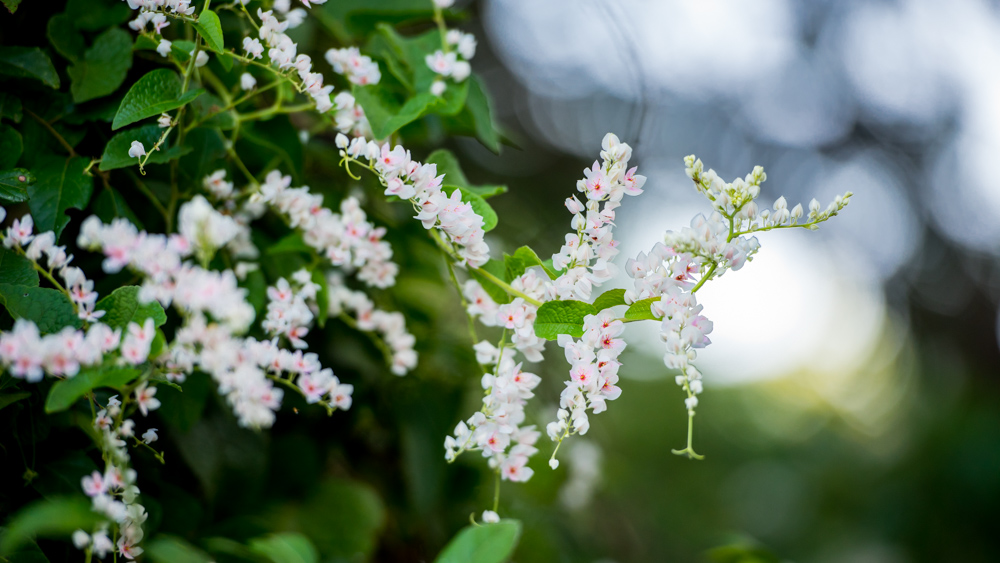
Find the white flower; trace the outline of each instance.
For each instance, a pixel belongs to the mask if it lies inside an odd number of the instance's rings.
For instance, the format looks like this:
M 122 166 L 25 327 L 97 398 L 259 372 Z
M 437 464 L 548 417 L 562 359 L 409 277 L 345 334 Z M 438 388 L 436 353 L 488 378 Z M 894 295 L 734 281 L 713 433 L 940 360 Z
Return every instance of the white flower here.
M 207 52 L 201 49 L 198 53 L 195 59 L 195 67 L 202 67 L 206 65 L 209 61 L 209 57 Z
M 252 58 L 258 59 L 262 58 L 264 48 L 260 41 L 255 38 L 245 37 L 243 41 L 243 48 L 248 54 Z
M 442 96 L 446 89 L 446 83 L 442 80 L 435 80 L 430 87 L 430 91 L 433 95 L 438 96 Z
M 249 73 L 245 72 L 241 75 L 240 80 L 241 88 L 246 91 L 251 90 L 256 87 L 256 79 Z
M 485 510 L 482 515 L 483 522 L 488 524 L 497 523 L 500 521 L 499 515 L 495 512 L 491 510 Z M 435 2 L 439 2 L 442 0 L 435 0 Z
M 142 436 L 142 441 L 147 444 L 154 442 L 158 439 L 157 433 L 157 429 L 153 428 L 149 428 Z
M 137 158 L 147 155 L 143 145 L 140 141 L 136 140 L 131 143 L 131 145 L 128 154 L 130 158 Z
M 172 120 L 170 114 L 164 113 L 160 115 L 157 121 L 160 128 L 165 128 L 170 127 Z
M 91 540 L 90 535 L 83 530 L 79 530 L 74 531 L 72 535 L 72 539 L 73 543 L 76 548 L 81 550 L 85 548 L 90 544 Z
M 449 8 L 454 5 L 454 0 L 433 0 L 436 7 L 443 9 Z
M 156 49 L 157 52 L 163 57 L 167 57 L 170 55 L 171 51 L 172 42 L 165 39 L 161 39 Z

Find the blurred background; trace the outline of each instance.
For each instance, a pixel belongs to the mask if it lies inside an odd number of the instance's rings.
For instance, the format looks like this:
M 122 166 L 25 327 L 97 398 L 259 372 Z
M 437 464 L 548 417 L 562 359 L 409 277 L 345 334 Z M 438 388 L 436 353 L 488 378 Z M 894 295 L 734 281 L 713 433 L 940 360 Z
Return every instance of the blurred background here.
M 768 173 L 761 200 L 827 201 L 849 189 L 856 194 L 847 210 L 818 231 L 761 234 L 762 251 L 749 267 L 708 285 L 699 296 L 715 326 L 712 345 L 699 356 L 708 381 L 695 424 L 695 445 L 707 459 L 695 463 L 669 454 L 684 442 L 683 396 L 660 364 L 661 345 L 654 326 L 629 326 L 622 395 L 580 441 L 579 465 L 597 464 L 601 471 L 578 478 L 591 486 L 590 503 L 546 516 L 570 530 L 556 552 L 588 554 L 563 560 L 655 561 L 700 559 L 708 548 L 728 544 L 763 545 L 779 560 L 827 562 L 1000 561 L 1000 537 L 993 515 L 1000 506 L 1000 364 L 997 306 L 1000 301 L 1000 186 L 995 169 L 1000 153 L 1000 4 L 979 0 L 935 1 L 571 1 L 529 2 L 493 0 L 478 4 L 481 45 L 474 67 L 488 83 L 503 126 L 520 147 L 495 157 L 474 142 L 460 143 L 461 154 L 478 163 L 485 178 L 511 183 L 511 193 L 496 201 L 510 242 L 529 242 L 544 256 L 553 251 L 568 219 L 555 211 L 611 130 L 635 148 L 633 162 L 649 179 L 642 197 L 625 201 L 617 219 L 623 259 L 649 249 L 667 229 L 679 229 L 707 207 L 684 174 L 682 157 L 695 154 L 729 180 L 761 164 Z M 542 467 L 528 489 L 549 490 L 548 471 Z M 559 560 L 521 549 L 521 561 Z M 732 550 L 715 550 L 715 558 L 740 557 Z M 556 379 L 559 366 L 546 366 L 545 379 Z M 571 452 L 566 488 L 575 476 Z

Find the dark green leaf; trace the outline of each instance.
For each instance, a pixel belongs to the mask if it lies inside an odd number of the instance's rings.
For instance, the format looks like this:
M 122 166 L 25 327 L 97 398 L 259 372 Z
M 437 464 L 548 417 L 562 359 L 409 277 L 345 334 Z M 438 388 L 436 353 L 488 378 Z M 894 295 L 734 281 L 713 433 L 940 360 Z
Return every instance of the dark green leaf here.
M 318 559 L 318 554 L 315 548 L 305 536 L 295 533 L 280 533 L 250 540 L 249 547 L 254 552 L 265 556 L 274 563 L 316 563 Z
M 22 120 L 22 104 L 20 99 L 11 94 L 0 92 L 0 118 L 6 118 L 18 123 Z
M 79 103 L 101 97 L 112 93 L 122 84 L 132 63 L 132 40 L 129 33 L 114 26 L 98 36 L 91 47 L 86 51 L 82 60 L 70 66 L 67 70 L 71 80 L 71 93 L 75 102 Z
M 207 563 L 213 560 L 208 555 L 181 539 L 176 537 L 160 534 L 154 539 L 143 544 L 146 558 L 156 563 Z
M 0 199 L 15 203 L 26 201 L 29 197 L 28 188 L 32 186 L 36 180 L 35 176 L 29 171 L 21 168 L 0 171 Z
M 75 312 L 72 304 L 67 296 L 58 290 L 20 285 L 0 284 L 0 300 L 14 319 L 22 318 L 33 321 L 38 327 L 40 332 L 45 334 L 57 332 L 67 326 L 78 328 L 82 327 L 82 322 Z
M 191 181 L 200 184 L 203 178 L 219 167 L 216 162 L 225 156 L 226 152 L 224 141 L 221 134 L 218 130 L 205 127 L 200 127 L 188 132 L 184 145 L 194 150 L 180 159 L 181 170 L 183 174 L 189 175 Z M 203 100 L 210 96 L 201 96 L 196 102 Z
M 8 555 L 20 546 L 30 541 L 34 537 L 44 537 L 67 538 L 77 529 L 91 529 L 103 518 L 91 509 L 90 502 L 81 495 L 70 498 L 55 498 L 35 502 L 24 508 L 14 515 L 0 541 L 0 555 Z
M 193 25 L 198 31 L 202 38 L 204 43 L 208 48 L 217 53 L 223 53 L 225 50 L 221 24 L 218 15 L 210 9 L 206 9 L 201 12 L 198 19 Z
M 153 318 L 155 327 L 160 327 L 166 322 L 167 318 L 162 306 L 157 302 L 142 303 L 138 297 L 140 289 L 138 286 L 124 286 L 115 290 L 109 295 L 97 302 L 94 310 L 103 310 L 107 313 L 99 320 L 113 329 L 117 328 L 126 329 L 129 324 L 133 322 L 141 326 L 147 318 Z
M 94 213 L 106 224 L 111 222 L 117 218 L 124 218 L 140 229 L 144 228 L 142 223 L 135 215 L 126 202 L 123 196 L 118 191 L 113 188 L 106 188 L 100 191 L 100 192 L 91 206 Z
M 132 12 L 125 3 L 117 0 L 69 0 L 67 3 L 66 12 L 71 18 L 77 28 L 86 31 L 95 31 L 100 30 L 123 23 L 131 17 Z
M 57 240 L 70 218 L 64 213 L 69 209 L 83 209 L 89 204 L 93 189 L 93 178 L 84 174 L 89 160 L 80 156 L 68 158 L 49 155 L 37 161 L 35 167 L 37 175 L 35 183 L 28 188 L 29 204 L 37 232 L 54 230 Z
M 377 86 L 361 86 L 355 85 L 352 90 L 356 100 L 363 108 L 371 126 L 374 137 L 378 139 L 384 139 L 402 127 L 418 119 L 429 111 L 430 107 L 440 103 L 440 99 L 427 92 L 421 92 L 410 98 L 401 106 L 389 98 L 383 90 Z
M 504 520 L 497 523 L 478 526 L 468 526 L 459 532 L 448 544 L 435 560 L 435 563 L 464 563 L 468 562 L 487 563 L 502 563 L 510 559 L 517 545 L 521 532 L 521 523 L 517 520 Z
M 634 302 L 626 311 L 623 318 L 630 320 L 656 320 L 659 318 L 652 314 L 651 307 L 652 303 L 659 301 L 660 297 L 653 297 Z
M 612 289 L 601 294 L 594 302 L 595 309 L 599 312 L 611 307 L 618 306 L 626 304 L 624 299 L 625 289 Z
M 60 85 L 59 77 L 51 61 L 46 53 L 37 47 L 0 47 L 0 74 L 18 77 L 33 78 L 39 80 L 48 86 L 58 89 Z
M 568 300 L 564 301 L 552 301 L 544 303 L 538 310 L 534 328 L 537 336 L 551 340 L 555 340 L 561 334 L 567 334 L 577 338 L 583 335 L 584 318 L 588 315 L 594 315 L 598 312 L 593 305 L 579 301 Z
M 495 228 L 498 223 L 498 217 L 495 211 L 485 200 L 485 199 L 466 188 L 456 186 L 444 185 L 441 189 L 450 196 L 456 188 L 461 191 L 461 197 L 462 201 L 470 204 L 474 212 L 484 218 L 483 229 L 487 232 Z
M 47 36 L 50 43 L 58 53 L 75 64 L 85 52 L 86 46 L 83 35 L 78 31 L 71 16 L 65 12 L 54 16 L 47 23 Z
M 333 478 L 325 480 L 321 485 L 296 512 L 296 519 L 289 528 L 300 531 L 310 538 L 324 555 L 335 560 L 366 561 L 373 555 L 377 546 L 378 533 L 386 519 L 385 509 L 379 496 L 371 487 L 354 481 Z
M 32 393 L 25 391 L 18 392 L 0 392 L 0 410 L 14 403 L 30 396 Z
M 139 79 L 129 90 L 123 99 L 114 119 L 111 129 L 115 130 L 143 119 L 182 107 L 200 95 L 205 90 L 199 89 L 182 93 L 182 82 L 175 72 L 168 69 L 162 68 L 151 71 Z
M 269 162 L 272 158 L 277 157 L 288 167 L 293 176 L 297 178 L 301 175 L 303 167 L 303 150 L 297 129 L 292 125 L 287 116 L 283 116 L 260 122 L 255 122 L 250 126 L 244 125 L 241 131 L 242 137 L 253 145 L 259 158 L 263 162 Z M 244 147 L 249 145 L 240 145 Z
M 472 118 L 477 138 L 489 149 L 495 153 L 499 154 L 500 148 L 500 140 L 492 116 L 490 102 L 480 81 L 476 76 L 472 76 L 468 79 L 470 84 L 466 104 L 466 108 Z
M 76 376 L 59 381 L 53 385 L 46 399 L 45 410 L 49 414 L 63 411 L 71 407 L 76 401 L 95 388 L 108 387 L 119 389 L 141 375 L 141 370 L 137 368 L 107 366 L 90 368 L 81 370 Z
M 31 261 L 12 250 L 6 248 L 0 247 L 0 284 L 20 285 L 24 286 L 35 287 L 39 286 L 39 278 L 38 273 L 34 268 Z
M 312 247 L 308 246 L 304 241 L 300 232 L 294 232 L 287 235 L 274 244 L 269 247 L 265 250 L 265 254 L 270 255 L 289 253 L 303 253 L 312 255 L 315 251 Z
M 192 149 L 187 145 L 180 147 L 170 145 L 170 139 L 164 142 L 159 151 L 151 151 L 165 130 L 155 124 L 151 124 L 137 128 L 121 131 L 114 135 L 106 146 L 98 169 L 104 171 L 138 165 L 139 159 L 129 157 L 128 154 L 132 141 L 139 140 L 149 155 L 145 165 L 165 163 L 189 153 Z
M 509 303 L 511 298 L 504 289 L 497 285 L 480 271 L 469 269 L 470 275 L 480 283 L 480 284 L 496 303 L 501 304 Z M 487 272 L 503 282 L 509 281 L 506 277 L 506 268 L 504 262 L 491 259 L 484 265 L 480 267 L 480 270 Z
M 6 7 L 11 14 L 15 13 L 17 8 L 22 0 L 2 0 L 3 5 Z
M 0 170 L 12 168 L 16 165 L 23 151 L 23 141 L 20 133 L 8 125 L 0 123 Z
M 474 186 L 470 184 L 454 154 L 446 149 L 439 149 L 430 154 L 424 162 L 436 164 L 437 168 L 437 173 L 445 175 L 444 183 L 462 187 L 486 199 L 507 192 L 508 188 L 504 185 L 484 185 Z

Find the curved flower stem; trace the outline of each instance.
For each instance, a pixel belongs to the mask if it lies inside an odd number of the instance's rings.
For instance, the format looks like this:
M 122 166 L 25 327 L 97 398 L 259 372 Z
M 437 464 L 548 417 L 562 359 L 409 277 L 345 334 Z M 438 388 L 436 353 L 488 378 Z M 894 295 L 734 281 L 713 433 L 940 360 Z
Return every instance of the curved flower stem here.
M 718 264 L 713 262 L 709 269 L 702 277 L 699 281 L 691 291 L 691 293 L 696 293 L 705 283 L 711 279 L 715 272 L 717 268 Z
M 543 306 L 543 302 L 537 300 L 512 287 L 489 272 L 480 268 L 469 267 L 469 269 L 476 272 L 486 278 L 509 294 L 523 299 L 527 302 L 537 307 Z
M 682 450 L 671 450 L 673 454 L 682 456 L 695 460 L 700 460 L 704 459 L 704 455 L 697 454 L 694 450 L 692 442 L 693 436 L 693 419 L 695 415 L 693 411 L 689 411 L 688 418 L 687 446 Z
M 268 373 L 267 378 L 288 388 L 294 390 L 304 398 L 306 398 L 305 392 L 291 381 Z M 317 403 L 326 408 L 328 415 L 332 416 L 333 413 L 338 407 L 331 405 L 328 401 L 322 400 Z
M 499 466 L 496 471 L 494 497 L 493 512 L 497 512 L 499 505 L 500 494 L 501 474 Z

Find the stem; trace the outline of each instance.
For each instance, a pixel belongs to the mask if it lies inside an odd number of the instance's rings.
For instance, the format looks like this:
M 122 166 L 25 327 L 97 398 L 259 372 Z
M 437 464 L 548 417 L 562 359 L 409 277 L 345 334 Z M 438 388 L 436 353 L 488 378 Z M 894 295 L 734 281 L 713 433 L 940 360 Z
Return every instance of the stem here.
M 24 108 L 24 112 L 40 123 L 49 133 L 53 135 L 56 139 L 67 151 L 71 157 L 77 156 L 77 154 L 72 146 L 67 142 L 63 136 L 59 133 L 45 120 L 27 108 Z
M 212 113 L 206 115 L 188 125 L 184 131 L 189 131 L 197 127 L 212 118 L 220 114 L 230 110 L 247 101 L 257 95 L 280 85 L 280 81 L 274 81 L 267 85 L 254 90 L 235 100 L 231 101 L 224 107 Z
M 687 446 L 682 450 L 671 450 L 673 454 L 685 457 L 695 460 L 700 460 L 704 459 L 704 455 L 697 454 L 693 448 L 693 423 L 694 413 L 689 410 L 688 419 Z
M 709 269 L 702 277 L 699 281 L 693 289 L 692 287 L 691 293 L 696 293 L 702 286 L 706 282 L 711 279 L 715 272 L 717 268 L 717 263 L 713 263 Z
M 543 303 L 535 299 L 512 287 L 489 272 L 483 269 L 470 267 L 470 270 L 474 271 L 486 278 L 509 294 L 523 299 L 527 302 L 539 308 Z
M 168 233 L 171 217 L 168 211 L 148 187 L 143 183 L 139 177 L 130 170 L 128 172 L 141 192 L 147 197 L 156 209 L 160 212 L 168 226 Z
M 499 467 L 496 471 L 495 485 L 494 498 L 493 508 L 493 512 L 498 512 L 500 493 L 501 475 Z

